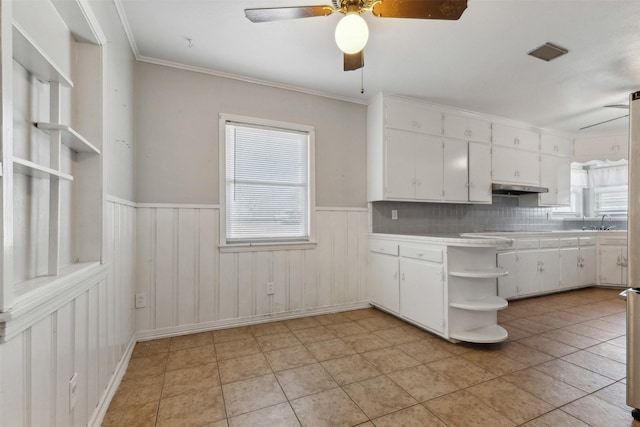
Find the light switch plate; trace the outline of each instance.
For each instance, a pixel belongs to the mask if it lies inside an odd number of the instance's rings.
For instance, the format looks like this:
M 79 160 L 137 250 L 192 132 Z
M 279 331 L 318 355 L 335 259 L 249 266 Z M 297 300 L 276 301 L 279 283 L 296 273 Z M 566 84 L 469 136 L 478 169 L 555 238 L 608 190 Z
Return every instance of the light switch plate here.
M 143 308 L 147 306 L 147 294 L 145 293 L 138 293 L 136 294 L 135 295 L 135 307 L 136 309 L 141 308 Z
M 392 210 L 391 213 L 392 220 L 397 220 L 398 218 L 398 211 L 396 210 Z

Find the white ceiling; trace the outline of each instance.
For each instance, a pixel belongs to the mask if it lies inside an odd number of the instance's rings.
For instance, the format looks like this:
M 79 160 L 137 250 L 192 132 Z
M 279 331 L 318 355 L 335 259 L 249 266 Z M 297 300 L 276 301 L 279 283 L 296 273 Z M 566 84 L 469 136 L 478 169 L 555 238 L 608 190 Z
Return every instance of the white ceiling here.
M 342 72 L 342 55 L 334 41 L 334 29 L 341 15 L 255 24 L 244 18 L 244 8 L 330 4 L 330 0 L 116 0 L 138 59 L 177 64 L 209 70 L 215 74 L 232 75 L 363 102 L 379 91 L 425 99 L 437 103 L 527 122 L 540 127 L 575 132 L 581 127 L 627 114 L 624 110 L 602 107 L 608 104 L 628 103 L 629 92 L 640 90 L 640 0 L 469 0 L 467 9 L 459 21 L 448 21 L 377 18 L 369 13 L 364 14 L 370 29 L 370 39 L 365 49 L 364 94 L 360 94 L 361 71 Z M 528 51 L 548 41 L 568 49 L 570 53 L 551 62 L 545 62 L 527 55 Z M 624 129 L 628 120 L 624 119 L 592 129 L 598 131 Z M 187 38 L 194 40 L 189 49 Z

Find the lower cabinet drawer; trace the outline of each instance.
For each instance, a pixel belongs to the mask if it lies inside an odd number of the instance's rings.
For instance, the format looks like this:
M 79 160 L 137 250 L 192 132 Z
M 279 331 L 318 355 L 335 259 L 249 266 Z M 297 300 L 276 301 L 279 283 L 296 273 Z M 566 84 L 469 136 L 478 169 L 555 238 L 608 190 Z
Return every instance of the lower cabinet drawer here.
M 426 247 L 400 246 L 400 255 L 403 257 L 417 259 L 434 262 L 441 263 L 443 262 L 443 249 L 435 247 Z
M 379 253 L 398 256 L 398 243 L 384 240 L 369 240 L 369 251 Z
M 560 241 L 560 246 L 563 247 L 567 247 L 578 246 L 579 242 L 579 238 L 561 238 Z

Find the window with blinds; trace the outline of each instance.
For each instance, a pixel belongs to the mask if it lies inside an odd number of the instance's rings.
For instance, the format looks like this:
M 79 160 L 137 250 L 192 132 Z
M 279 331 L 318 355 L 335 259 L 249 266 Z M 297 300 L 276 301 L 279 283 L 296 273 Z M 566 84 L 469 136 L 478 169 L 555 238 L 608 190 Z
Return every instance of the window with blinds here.
M 279 128 L 256 124 L 225 121 L 226 227 L 226 243 L 277 242 L 310 241 L 310 135 L 308 131 Z

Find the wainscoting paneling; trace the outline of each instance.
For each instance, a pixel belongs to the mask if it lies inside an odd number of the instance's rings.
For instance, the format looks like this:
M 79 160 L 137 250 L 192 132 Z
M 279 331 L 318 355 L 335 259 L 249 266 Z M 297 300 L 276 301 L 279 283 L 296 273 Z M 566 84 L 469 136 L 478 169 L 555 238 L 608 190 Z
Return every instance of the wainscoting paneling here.
M 262 319 L 329 307 L 335 307 L 367 301 L 366 284 L 367 237 L 367 209 L 318 209 L 317 214 L 317 247 L 313 249 L 273 250 L 242 252 L 220 252 L 218 247 L 219 237 L 219 208 L 203 206 L 156 206 L 145 205 L 136 209 L 138 269 L 135 292 L 147 294 L 147 306 L 136 310 L 136 324 L 138 331 L 155 331 L 169 333 L 181 330 L 197 329 L 198 325 L 232 324 L 234 320 Z M 267 282 L 275 282 L 275 295 L 267 295 Z
M 132 346 L 135 332 L 133 298 L 134 294 L 135 207 L 109 202 L 106 207 L 106 226 L 107 252 L 105 256 L 106 270 L 101 266 L 96 267 L 97 273 L 80 286 L 84 290 L 49 313 L 45 313 L 36 321 L 21 333 L 0 345 L 0 426 L 83 426 L 97 422 L 105 412 L 110 398 L 109 394 L 116 382 L 116 369 Z M 69 393 L 69 380 L 77 373 L 77 403 L 70 410 Z

